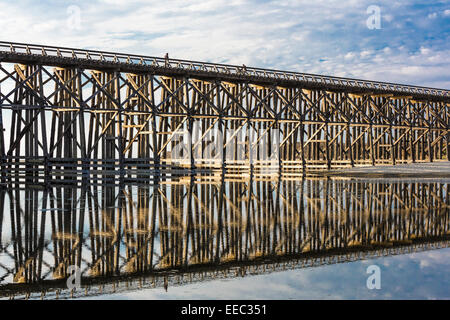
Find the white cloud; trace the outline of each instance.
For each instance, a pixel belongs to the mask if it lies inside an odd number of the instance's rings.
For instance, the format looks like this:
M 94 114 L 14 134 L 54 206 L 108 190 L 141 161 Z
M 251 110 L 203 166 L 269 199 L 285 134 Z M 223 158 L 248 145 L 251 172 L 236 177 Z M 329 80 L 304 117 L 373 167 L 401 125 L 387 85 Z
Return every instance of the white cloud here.
M 449 48 L 447 44 L 435 45 L 432 41 L 425 42 L 418 33 L 411 29 L 411 25 L 424 19 L 414 19 L 415 11 L 409 11 L 406 4 L 383 0 L 379 1 L 385 22 L 381 30 L 368 30 L 366 26 L 366 10 L 371 1 L 311 1 L 288 0 L 263 2 L 238 0 L 230 2 L 223 0 L 207 1 L 193 0 L 189 2 L 181 0 L 155 1 L 133 0 L 128 1 L 108 0 L 80 0 L 75 3 L 81 10 L 81 30 L 67 30 L 67 8 L 69 4 L 50 5 L 45 1 L 37 3 L 26 0 L 19 0 L 15 2 L 0 2 L 0 29 L 2 33 L 2 40 L 88 48 L 161 56 L 169 51 L 171 57 L 178 58 L 237 64 L 316 73 L 328 73 L 361 78 L 375 77 L 374 80 L 397 81 L 414 84 L 443 87 L 448 86 L 450 73 Z M 419 27 L 436 29 L 431 23 Z M 431 12 L 448 12 L 437 8 Z M 320 61 L 325 56 L 327 61 Z
M 351 52 L 348 53 L 343 57 L 347 60 L 354 59 L 356 57 L 355 53 Z
M 429 48 L 421 47 L 420 48 L 420 53 L 423 55 L 428 55 L 431 51 Z
M 381 17 L 383 17 L 385 21 L 389 22 L 393 21 L 394 17 L 394 16 L 389 14 L 385 14 Z
M 365 50 L 361 52 L 360 55 L 361 58 L 365 58 L 372 54 L 372 51 L 370 50 Z

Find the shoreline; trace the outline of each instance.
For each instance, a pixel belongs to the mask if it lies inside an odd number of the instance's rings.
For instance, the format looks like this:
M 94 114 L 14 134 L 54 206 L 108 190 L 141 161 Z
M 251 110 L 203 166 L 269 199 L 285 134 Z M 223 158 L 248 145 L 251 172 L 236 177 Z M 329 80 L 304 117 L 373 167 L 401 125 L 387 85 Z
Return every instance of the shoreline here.
M 316 174 L 319 176 L 330 177 L 378 178 L 450 178 L 450 161 L 441 161 L 439 162 L 421 163 L 399 164 L 400 165 L 358 167 L 338 170 L 332 170 Z

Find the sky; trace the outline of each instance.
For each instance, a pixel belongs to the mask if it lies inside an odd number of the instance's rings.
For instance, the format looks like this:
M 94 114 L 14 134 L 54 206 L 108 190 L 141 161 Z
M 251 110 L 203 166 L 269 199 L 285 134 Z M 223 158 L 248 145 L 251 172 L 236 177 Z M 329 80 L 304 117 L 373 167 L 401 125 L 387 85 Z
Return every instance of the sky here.
M 124 52 L 163 57 L 167 51 L 172 58 L 176 58 L 280 69 L 284 70 L 394 82 L 450 89 L 450 0 L 435 1 L 349 0 L 282 0 L 278 1 L 262 0 L 194 0 L 190 1 L 182 0 L 153 1 L 145 0 L 75 0 L 69 1 L 33 0 L 0 1 L 0 40 Z

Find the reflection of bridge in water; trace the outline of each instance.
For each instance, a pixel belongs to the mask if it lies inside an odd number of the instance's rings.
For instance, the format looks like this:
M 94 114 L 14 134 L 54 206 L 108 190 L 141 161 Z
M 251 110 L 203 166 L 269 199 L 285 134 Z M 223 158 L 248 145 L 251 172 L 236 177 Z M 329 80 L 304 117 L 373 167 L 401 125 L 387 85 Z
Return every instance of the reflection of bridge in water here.
M 260 181 L 209 183 L 194 181 L 168 183 L 150 187 L 126 187 L 122 188 L 94 186 L 82 189 L 66 188 L 0 190 L 0 296 L 39 297 L 44 294 L 48 297 L 66 297 L 71 293 L 66 287 L 69 266 L 74 265 L 81 267 L 83 288 L 76 291 L 75 295 L 96 294 L 145 287 L 176 285 L 189 282 L 337 263 L 387 255 L 399 254 L 448 246 L 450 231 L 450 189 L 448 183 L 432 182 L 377 181 L 367 182 L 344 180 L 307 180 L 295 181 Z

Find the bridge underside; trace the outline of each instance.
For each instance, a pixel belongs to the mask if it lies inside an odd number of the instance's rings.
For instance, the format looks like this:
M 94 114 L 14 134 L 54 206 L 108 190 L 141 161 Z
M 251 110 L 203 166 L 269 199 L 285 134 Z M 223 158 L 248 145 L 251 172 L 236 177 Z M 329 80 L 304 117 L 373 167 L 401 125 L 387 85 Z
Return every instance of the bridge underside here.
M 120 71 L 83 69 L 77 66 L 64 68 L 32 63 L 19 65 L 4 61 L 0 66 L 0 133 L 1 183 L 15 180 L 37 182 L 57 180 L 75 182 L 84 178 L 114 177 L 119 175 L 123 179 L 148 181 L 149 177 L 166 177 L 187 171 L 197 174 L 225 174 L 232 178 L 243 174 L 296 176 L 307 172 L 351 167 L 449 160 L 450 129 L 450 105 L 447 98 L 428 98 L 397 94 L 320 88 L 298 85 L 264 84 L 238 79 L 232 80 L 219 77 L 208 79 L 189 74 L 168 76 L 162 71 L 135 73 Z

